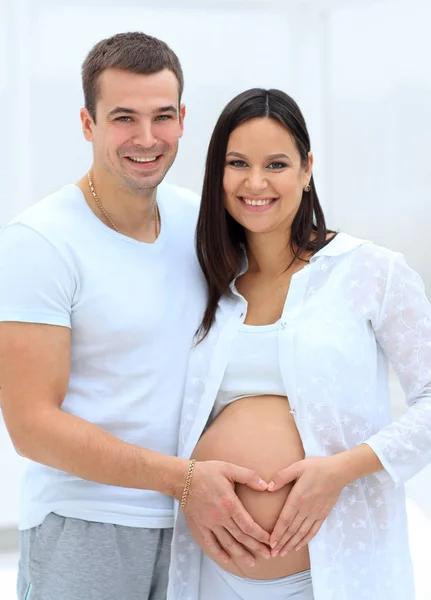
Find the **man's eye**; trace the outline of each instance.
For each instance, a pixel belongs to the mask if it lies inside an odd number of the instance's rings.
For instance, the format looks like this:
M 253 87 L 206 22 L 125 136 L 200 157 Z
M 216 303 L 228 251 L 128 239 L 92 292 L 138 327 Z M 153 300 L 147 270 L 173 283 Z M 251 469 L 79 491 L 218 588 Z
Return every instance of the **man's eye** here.
M 274 170 L 279 169 L 285 168 L 287 166 L 285 163 L 281 162 L 273 162 L 267 167 Z
M 158 115 L 156 118 L 156 120 L 163 121 L 172 119 L 172 116 L 170 115 Z
M 130 122 L 132 120 L 131 117 L 127 116 L 121 116 L 117 118 L 114 120 L 121 122 Z

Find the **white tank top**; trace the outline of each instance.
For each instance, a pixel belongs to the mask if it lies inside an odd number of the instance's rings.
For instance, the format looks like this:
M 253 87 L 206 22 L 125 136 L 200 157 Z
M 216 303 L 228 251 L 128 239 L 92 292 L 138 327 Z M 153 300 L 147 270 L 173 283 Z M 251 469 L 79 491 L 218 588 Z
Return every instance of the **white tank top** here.
M 236 337 L 232 343 L 224 376 L 213 408 L 212 417 L 214 418 L 229 404 L 241 398 L 262 395 L 274 395 L 287 396 L 279 367 L 278 350 L 278 331 L 281 326 L 279 321 L 273 324 L 260 326 L 256 326 L 243 324 L 240 328 Z

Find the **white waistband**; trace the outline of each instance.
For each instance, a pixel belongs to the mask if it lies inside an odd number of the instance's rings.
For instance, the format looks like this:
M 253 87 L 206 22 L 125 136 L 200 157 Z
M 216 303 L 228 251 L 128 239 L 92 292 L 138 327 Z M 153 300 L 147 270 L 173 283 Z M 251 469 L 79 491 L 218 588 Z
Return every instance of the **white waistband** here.
M 274 600 L 292 598 L 304 600 L 313 600 L 312 580 L 310 569 L 281 578 L 266 580 L 248 579 L 229 573 L 204 554 L 202 559 L 201 582 L 201 592 L 200 600 L 210 598 L 212 593 L 215 598 L 230 599 L 229 593 L 232 597 L 250 600 L 265 597 L 266 600 Z M 201 594 L 204 590 L 207 594 Z

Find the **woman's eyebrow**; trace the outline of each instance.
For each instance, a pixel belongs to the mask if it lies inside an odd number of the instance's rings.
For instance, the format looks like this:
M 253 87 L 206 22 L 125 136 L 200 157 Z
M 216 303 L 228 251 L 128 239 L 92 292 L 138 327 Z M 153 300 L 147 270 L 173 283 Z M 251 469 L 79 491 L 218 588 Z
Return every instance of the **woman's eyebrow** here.
M 268 160 L 272 160 L 276 159 L 285 158 L 290 160 L 290 158 L 287 154 L 283 153 L 277 153 L 279 154 L 274 154 L 267 156 Z
M 287 154 L 283 153 L 276 153 L 278 154 L 273 154 L 266 157 L 268 161 L 269 160 L 273 160 L 283 158 L 285 158 L 290 160 L 290 158 Z M 235 156 L 246 160 L 247 156 L 243 154 L 236 152 L 232 151 L 226 154 L 226 156 Z
M 240 153 L 232 151 L 226 154 L 228 155 L 225 156 L 235 156 L 243 159 L 247 158 L 246 155 L 244 155 Z

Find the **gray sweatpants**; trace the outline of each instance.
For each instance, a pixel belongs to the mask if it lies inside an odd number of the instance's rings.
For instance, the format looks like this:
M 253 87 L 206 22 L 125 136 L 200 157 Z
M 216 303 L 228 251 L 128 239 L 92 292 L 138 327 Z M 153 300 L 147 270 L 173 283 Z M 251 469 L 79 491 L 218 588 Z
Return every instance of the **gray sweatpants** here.
M 50 513 L 40 526 L 21 532 L 20 545 L 20 559 L 17 588 L 19 600 L 166 600 L 172 529 L 144 529 L 92 522 L 63 517 Z

